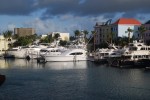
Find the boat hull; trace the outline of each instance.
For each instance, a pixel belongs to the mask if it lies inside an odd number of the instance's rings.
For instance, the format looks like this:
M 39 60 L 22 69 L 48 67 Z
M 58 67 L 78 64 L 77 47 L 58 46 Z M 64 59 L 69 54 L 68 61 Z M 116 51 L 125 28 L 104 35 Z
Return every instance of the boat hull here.
M 26 51 L 24 50 L 20 50 L 16 51 L 7 51 L 5 55 L 4 54 L 4 58 L 26 58 L 27 54 L 26 56 Z

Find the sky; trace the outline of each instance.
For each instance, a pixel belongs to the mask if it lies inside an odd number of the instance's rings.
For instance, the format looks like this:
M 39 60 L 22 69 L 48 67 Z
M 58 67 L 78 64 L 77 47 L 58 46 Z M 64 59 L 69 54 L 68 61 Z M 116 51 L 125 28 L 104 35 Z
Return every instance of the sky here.
M 14 28 L 22 28 L 20 27 L 29 28 L 35 28 L 37 34 L 41 35 L 42 34 L 46 34 L 50 32 L 63 32 L 70 33 L 70 35 L 74 35 L 74 31 L 77 30 L 85 30 L 89 31 L 89 34 L 93 29 L 94 31 L 94 25 L 98 22 L 105 22 L 110 19 L 112 19 L 112 23 L 116 21 L 117 19 L 122 18 L 134 18 L 138 20 L 143 23 L 144 23 L 149 20 L 150 20 L 150 0 L 0 0 L 1 1 L 0 6 L 0 33 L 2 33 L 7 30 L 12 30 L 12 32 Z

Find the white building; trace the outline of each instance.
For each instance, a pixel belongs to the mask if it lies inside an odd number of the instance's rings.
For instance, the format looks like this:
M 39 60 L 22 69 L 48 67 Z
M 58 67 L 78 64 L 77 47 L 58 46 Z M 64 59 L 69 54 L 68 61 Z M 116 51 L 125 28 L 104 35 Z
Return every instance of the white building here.
M 0 56 L 3 52 L 4 54 L 4 51 L 8 49 L 8 43 L 9 43 L 8 39 L 5 39 L 3 35 L 0 35 Z
M 46 33 L 45 35 L 41 35 L 41 39 L 43 39 L 47 37 L 48 35 Z
M 69 37 L 70 37 L 69 33 L 65 33 L 57 32 L 53 32 L 49 34 L 53 34 L 52 35 L 53 38 L 55 34 L 60 34 L 60 39 L 64 41 L 69 41 Z
M 138 31 L 137 33 L 139 26 L 140 28 L 141 22 L 138 21 L 138 20 L 131 18 L 121 18 L 117 20 L 112 26 L 112 32 L 113 32 L 119 37 L 123 37 L 124 36 L 128 37 L 128 33 L 126 32 L 128 28 L 132 29 L 134 31 L 131 33 L 131 37 L 134 35 L 135 38 L 138 38 Z

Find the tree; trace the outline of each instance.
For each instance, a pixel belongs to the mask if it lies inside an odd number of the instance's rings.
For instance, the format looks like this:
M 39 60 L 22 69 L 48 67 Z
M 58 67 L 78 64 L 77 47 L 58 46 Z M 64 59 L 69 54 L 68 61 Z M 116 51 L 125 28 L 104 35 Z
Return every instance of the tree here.
M 40 39 L 40 43 L 49 43 L 50 42 L 49 37 L 50 36 L 46 36 L 45 38 Z
M 6 38 L 10 39 L 12 36 L 12 34 L 13 32 L 9 30 L 7 32 L 6 30 L 3 34 L 4 38 Z
M 19 38 L 18 34 L 14 34 L 13 37 L 13 39 L 18 39 Z
M 144 35 L 145 31 L 147 31 L 145 27 L 142 25 L 138 28 L 138 32 L 140 33 L 140 38 L 144 40 Z
M 74 32 L 75 36 L 76 37 L 80 35 L 80 31 L 79 30 L 75 30 Z
M 31 43 L 32 43 L 32 39 L 28 37 L 19 37 L 15 43 L 14 42 L 14 46 L 25 46 Z
M 74 36 L 70 36 L 70 41 L 76 40 L 75 39 L 75 37 Z
M 111 28 L 111 32 L 109 34 L 109 42 L 112 44 L 113 39 L 115 34 L 114 31 L 113 33 Z
M 83 31 L 84 35 L 85 41 L 87 41 L 87 36 L 89 32 L 86 30 Z
M 83 31 L 85 37 L 86 39 L 86 35 L 87 36 L 89 32 L 86 30 Z
M 132 28 L 131 30 L 129 26 L 127 30 L 127 31 L 124 32 L 128 33 L 128 43 L 130 43 L 130 35 L 133 31 Z
M 57 32 L 54 36 L 54 40 L 55 38 L 57 41 L 60 36 L 59 32 L 58 34 Z
M 6 42 L 7 40 L 7 38 L 9 42 L 11 42 L 12 33 L 14 33 L 12 31 L 8 30 L 4 32 L 3 35 L 5 39 Z M 11 44 L 9 43 L 10 44 L 8 44 L 10 48 Z M 5 49 L 6 49 L 6 48 L 5 47 Z
M 61 46 L 65 46 L 67 43 L 67 41 L 60 40 L 60 44 Z

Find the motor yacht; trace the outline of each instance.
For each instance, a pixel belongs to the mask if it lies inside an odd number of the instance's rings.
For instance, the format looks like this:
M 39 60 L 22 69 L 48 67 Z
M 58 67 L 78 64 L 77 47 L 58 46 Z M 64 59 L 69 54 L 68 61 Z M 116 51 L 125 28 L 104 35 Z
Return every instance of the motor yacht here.
M 15 47 L 7 50 L 4 55 L 4 58 L 26 58 L 27 56 L 26 52 L 27 54 L 27 49 L 30 47 L 24 46 L 17 46 L 19 47 Z
M 129 47 L 128 45 L 129 49 L 122 54 L 122 57 L 126 60 L 136 61 L 142 59 L 149 59 L 150 57 L 150 46 L 145 45 L 142 41 L 133 41 L 133 43 L 129 43 Z
M 42 55 L 41 54 L 41 58 L 43 58 L 46 62 L 49 61 L 84 61 L 88 60 L 87 52 L 86 47 L 87 45 L 85 44 L 84 35 L 85 34 L 80 34 L 76 40 L 70 42 L 70 43 L 67 47 L 63 47 L 63 49 L 58 46 L 58 45 L 54 48 L 50 50 L 46 54 Z M 54 52 L 51 51 L 54 50 Z
M 141 40 L 137 41 L 133 41 L 133 43 L 129 43 L 128 48 L 130 49 L 126 49 L 126 52 L 125 50 L 121 57 L 121 59 L 113 61 L 112 63 L 115 67 L 116 65 L 120 67 L 120 66 L 123 67 L 143 67 L 141 68 L 145 67 L 150 64 L 149 61 L 150 63 L 150 46 L 145 45 Z
M 40 57 L 40 53 L 39 55 L 41 49 L 46 48 L 48 47 L 44 45 L 34 45 L 32 46 L 28 49 L 26 55 L 27 53 L 27 59 L 35 59 L 39 57 Z
M 118 47 L 112 44 L 110 44 L 108 48 L 105 48 L 97 49 L 94 54 L 94 61 L 97 62 L 101 62 L 99 63 L 104 62 L 108 62 L 108 59 L 112 58 L 116 58 L 121 57 L 121 55 L 123 51 L 123 49 L 121 49 Z
M 48 54 L 53 55 L 58 55 L 63 51 L 67 50 L 67 48 L 61 46 L 53 47 L 49 46 L 46 48 L 44 48 L 40 50 L 39 54 L 42 55 Z
M 58 53 L 55 55 L 49 54 L 41 55 L 41 56 L 46 62 L 49 61 L 59 62 L 64 61 L 84 61 L 88 60 L 87 55 L 87 51 L 83 49 L 67 49 L 69 50 L 62 51 Z

